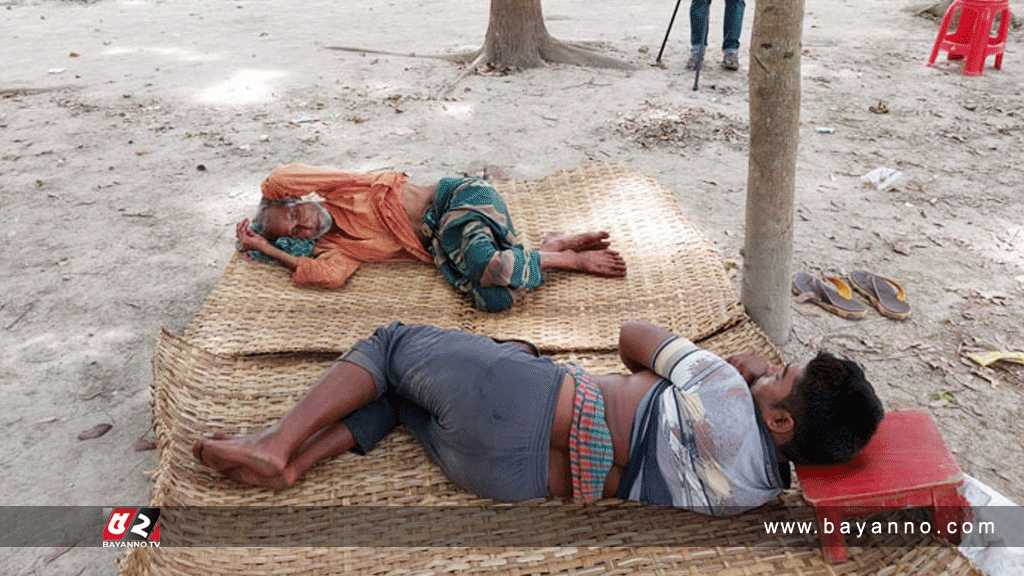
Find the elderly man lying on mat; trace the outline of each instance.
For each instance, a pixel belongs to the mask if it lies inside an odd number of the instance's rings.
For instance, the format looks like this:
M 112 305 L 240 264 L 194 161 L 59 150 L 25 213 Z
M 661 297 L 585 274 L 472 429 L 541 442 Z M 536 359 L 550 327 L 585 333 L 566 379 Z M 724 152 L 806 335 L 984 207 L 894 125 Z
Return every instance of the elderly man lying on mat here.
M 573 364 L 557 364 L 524 342 L 501 342 L 467 332 L 394 323 L 351 347 L 285 417 L 264 431 L 236 439 L 223 436 L 195 441 L 192 452 L 199 461 L 241 482 L 275 488 L 289 487 L 318 461 L 354 448 L 367 450 L 394 425 L 386 393 L 398 404 L 399 417 L 454 483 L 481 496 L 512 502 L 554 495 L 582 504 L 610 496 L 686 508 L 708 514 L 730 514 L 756 507 L 776 497 L 790 483 L 788 461 L 830 464 L 848 459 L 868 443 L 884 413 L 881 404 L 858 364 L 822 352 L 809 361 L 778 367 L 753 354 L 721 358 L 664 329 L 646 323 L 627 323 L 620 329 L 620 357 L 632 374 L 589 375 Z
M 626 276 L 626 264 L 619 254 L 608 249 L 608 232 L 548 235 L 537 251 L 525 249 L 517 235 L 505 204 L 498 192 L 483 180 L 468 178 L 446 178 L 431 186 L 410 184 L 401 172 L 361 174 L 331 168 L 293 164 L 277 167 L 263 182 L 261 207 L 252 224 L 244 219 L 235 229 L 240 250 L 253 250 L 292 269 L 293 282 L 329 288 L 340 287 L 362 263 L 411 258 L 434 263 L 452 286 L 471 295 L 476 306 L 489 312 L 509 309 L 528 291 L 542 285 L 544 269 L 563 269 L 610 277 Z M 300 199 L 314 192 L 323 200 Z

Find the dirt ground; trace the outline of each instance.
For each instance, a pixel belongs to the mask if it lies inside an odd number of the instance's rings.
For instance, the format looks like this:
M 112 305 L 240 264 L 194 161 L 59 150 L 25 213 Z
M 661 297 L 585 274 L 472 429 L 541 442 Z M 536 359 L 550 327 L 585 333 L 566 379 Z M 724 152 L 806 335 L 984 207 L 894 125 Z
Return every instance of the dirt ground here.
M 262 177 L 279 162 L 298 161 L 361 169 L 402 168 L 416 183 L 496 165 L 511 178 L 537 178 L 593 158 L 633 164 L 668 187 L 732 265 L 742 261 L 747 162 L 747 57 L 744 49 L 738 74 L 718 67 L 722 2 L 713 4 L 708 66 L 696 93 L 685 65 L 688 25 L 681 9 L 660 68 L 652 66 L 674 3 L 543 0 L 548 31 L 561 39 L 594 41 L 638 68 L 627 72 L 556 66 L 505 76 L 468 76 L 443 101 L 431 98 L 459 76 L 459 68 L 445 60 L 332 50 L 341 46 L 427 55 L 478 47 L 486 30 L 488 3 L 482 0 L 345 2 L 101 0 L 97 1 L 0 0 L 0 261 L 3 271 L 0 305 L 1 505 L 140 505 L 146 503 L 156 452 L 135 450 L 138 439 L 151 439 L 148 401 L 154 337 L 161 326 L 178 333 L 188 324 L 233 252 L 233 224 L 253 211 Z M 1005 364 L 984 368 L 965 358 L 968 351 L 1024 349 L 1024 227 L 1020 161 L 1024 143 L 1022 30 L 1012 29 L 1002 72 L 988 66 L 982 77 L 964 77 L 952 61 L 926 67 L 938 22 L 914 14 L 928 4 L 910 0 L 807 0 L 804 30 L 802 122 L 797 183 L 794 270 L 840 275 L 861 267 L 900 280 L 915 311 L 902 323 L 871 313 L 861 321 L 843 320 L 807 303 L 792 302 L 793 336 L 782 350 L 795 359 L 821 346 L 861 361 L 888 408 L 923 407 L 932 413 L 963 470 L 1018 502 L 1024 502 L 1024 366 Z M 2 549 L 0 573 L 113 575 L 118 551 L 94 549 Z M 860 179 L 877 166 L 899 169 L 903 177 L 881 192 Z M 114 426 L 102 437 L 79 441 L 79 433 L 103 422 Z M 747 46 L 755 7 L 749 2 L 743 40 Z

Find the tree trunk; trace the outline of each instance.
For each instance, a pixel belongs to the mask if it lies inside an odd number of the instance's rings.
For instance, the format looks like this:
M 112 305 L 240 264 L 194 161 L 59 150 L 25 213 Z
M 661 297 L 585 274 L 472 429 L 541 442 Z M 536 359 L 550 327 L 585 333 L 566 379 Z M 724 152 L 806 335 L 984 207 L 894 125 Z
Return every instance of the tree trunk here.
M 777 345 L 788 341 L 791 328 L 789 289 L 790 285 L 793 230 L 793 209 L 800 100 L 800 67 L 804 0 L 757 0 L 750 47 L 749 85 L 750 143 L 746 213 L 746 228 L 741 299 L 749 315 Z
M 544 24 L 540 0 L 491 0 L 489 23 L 484 43 L 485 62 L 497 68 L 496 63 L 502 68 L 529 68 L 543 65 L 542 50 L 552 39 Z
M 489 23 L 484 43 L 476 63 L 503 72 L 543 66 L 546 62 L 629 69 L 634 66 L 617 59 L 601 55 L 579 46 L 559 41 L 550 36 L 544 23 L 540 0 L 491 0 Z

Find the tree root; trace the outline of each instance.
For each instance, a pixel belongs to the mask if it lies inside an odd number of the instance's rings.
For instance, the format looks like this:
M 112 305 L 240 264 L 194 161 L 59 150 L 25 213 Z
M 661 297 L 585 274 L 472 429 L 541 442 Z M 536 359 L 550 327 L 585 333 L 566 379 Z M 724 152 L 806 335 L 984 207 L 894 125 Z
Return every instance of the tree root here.
M 445 98 L 455 87 L 459 82 L 471 73 L 476 72 L 477 67 L 482 65 L 486 56 L 486 52 L 481 49 L 473 60 L 463 68 L 458 77 L 444 87 L 435 95 L 433 99 L 438 100 Z
M 540 46 L 526 65 L 495 61 L 493 47 L 486 44 L 480 49 L 452 54 L 427 54 L 403 53 L 344 46 L 325 46 L 331 50 L 389 56 L 436 59 L 465 64 L 462 70 L 454 80 L 440 89 L 433 99 L 438 100 L 445 98 L 453 91 L 457 84 L 470 74 L 479 73 L 481 68 L 504 72 L 510 72 L 520 68 L 533 66 L 532 62 L 537 62 L 536 66 L 542 66 L 546 64 L 569 64 L 578 66 L 627 70 L 635 70 L 636 66 L 620 59 L 601 54 L 595 50 L 600 44 L 593 42 L 565 42 L 549 36 L 540 42 Z
M 567 64 L 579 66 L 625 70 L 635 70 L 636 66 L 628 62 L 596 52 L 591 46 L 598 47 L 598 43 L 576 42 L 568 42 L 549 37 L 543 41 L 536 54 L 537 58 L 529 60 L 539 62 L 538 66 L 549 64 Z M 460 73 L 457 77 L 438 92 L 434 99 L 442 99 L 449 95 L 458 83 L 470 74 L 481 72 L 481 68 L 506 73 L 525 67 L 531 67 L 515 64 L 495 61 L 492 48 L 486 45 L 476 51 L 468 53 L 473 59 Z
M 554 63 L 572 64 L 581 66 L 625 70 L 635 70 L 636 66 L 620 59 L 599 53 L 590 48 L 591 43 L 576 43 L 561 41 L 550 37 L 541 48 L 541 57 L 545 62 Z
M 7 98 L 19 96 L 29 96 L 51 92 L 65 90 L 72 87 L 68 85 L 60 85 L 62 86 L 57 86 L 41 88 L 31 88 L 27 87 L 19 88 L 0 88 L 0 98 Z
M 435 59 L 460 63 L 468 61 L 476 55 L 478 51 L 469 51 L 452 54 L 418 54 L 414 52 L 406 53 L 369 49 L 345 46 L 326 46 L 325 49 L 365 54 L 370 54 L 401 57 Z

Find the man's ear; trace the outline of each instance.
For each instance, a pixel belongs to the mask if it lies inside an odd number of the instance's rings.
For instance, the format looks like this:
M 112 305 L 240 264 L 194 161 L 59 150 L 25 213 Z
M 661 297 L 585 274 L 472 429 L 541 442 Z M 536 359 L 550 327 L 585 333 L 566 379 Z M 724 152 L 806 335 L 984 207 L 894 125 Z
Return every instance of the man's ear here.
M 763 413 L 763 418 L 770 431 L 777 436 L 785 437 L 793 435 L 795 423 L 791 415 L 787 410 L 779 408 L 772 408 Z

